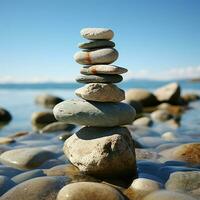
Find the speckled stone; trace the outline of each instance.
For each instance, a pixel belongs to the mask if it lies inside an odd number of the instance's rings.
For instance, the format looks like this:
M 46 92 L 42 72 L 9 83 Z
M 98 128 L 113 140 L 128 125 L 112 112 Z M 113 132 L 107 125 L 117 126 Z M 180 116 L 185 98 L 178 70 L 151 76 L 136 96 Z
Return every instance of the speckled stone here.
M 83 83 L 117 83 L 122 81 L 123 79 L 123 77 L 119 75 L 82 75 L 76 78 L 77 83 L 78 82 Z
M 64 145 L 63 150 L 65 154 L 71 162 L 83 172 L 89 174 L 106 177 L 137 177 L 136 168 L 135 157 L 134 144 L 132 139 L 130 133 L 127 128 L 123 127 L 111 127 L 113 128 L 105 127 L 83 127 L 76 133 L 66 140 Z
M 114 33 L 111 29 L 105 28 L 83 28 L 80 33 L 81 33 L 81 36 L 87 39 L 91 40 L 95 40 L 100 39 L 111 40 L 113 38 L 114 34 Z
M 134 119 L 136 114 L 134 109 L 130 106 L 128 104 L 122 103 L 108 103 L 94 102 L 90 102 L 82 100 L 67 100 L 65 101 L 60 103 L 55 106 L 53 110 L 55 116 L 57 120 L 62 121 L 63 121 L 74 124 L 89 126 L 106 127 L 111 127 L 115 126 L 128 124 L 132 123 Z
M 90 41 L 82 43 L 81 43 L 77 46 L 82 49 L 87 49 L 102 48 L 109 47 L 113 48 L 115 45 L 115 43 L 111 41 L 105 40 L 93 40 L 95 41 Z
M 81 51 L 77 52 L 74 56 L 75 61 L 80 64 L 86 65 L 97 64 L 108 64 L 113 63 L 116 59 L 117 61 L 118 55 L 118 51 L 113 48 L 102 48 L 104 49 L 100 49 L 88 51 Z
M 84 66 L 82 67 L 80 71 L 82 75 L 83 74 L 87 75 L 98 74 L 122 74 L 127 72 L 128 70 L 125 68 L 112 65 L 108 65 L 98 64 L 100 65 Z
M 125 98 L 125 92 L 113 84 L 95 83 L 88 83 L 90 84 L 86 84 L 85 86 L 78 89 L 75 92 L 76 95 L 86 100 L 102 102 L 119 102 L 124 100 Z

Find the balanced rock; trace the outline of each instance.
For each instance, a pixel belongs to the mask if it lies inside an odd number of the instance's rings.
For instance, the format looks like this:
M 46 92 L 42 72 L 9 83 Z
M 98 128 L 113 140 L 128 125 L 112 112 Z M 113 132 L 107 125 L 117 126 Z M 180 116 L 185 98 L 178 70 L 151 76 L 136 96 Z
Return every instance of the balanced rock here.
M 160 152 L 161 155 L 167 158 L 172 160 L 176 160 L 183 161 L 195 164 L 199 164 L 200 162 L 200 143 L 190 143 L 186 144 L 183 144 L 176 147 L 165 150 Z
M 115 61 L 118 57 L 118 51 L 113 48 L 102 48 L 104 49 L 100 49 L 88 51 L 81 51 L 77 52 L 74 56 L 74 59 L 80 64 L 88 65 L 95 64 L 109 64 Z
M 98 200 L 106 200 L 104 199 L 111 200 L 125 200 L 125 199 L 121 193 L 119 191 L 112 187 L 108 185 L 102 183 L 90 182 L 76 182 L 78 183 L 73 183 L 69 184 L 61 189 L 58 194 L 57 199 L 58 200 L 79 200 L 77 199 L 86 200 L 93 200 L 91 199 Z
M 144 107 L 153 106 L 157 105 L 157 100 L 155 96 L 150 92 L 146 90 L 142 89 L 129 89 L 126 93 L 126 99 L 130 104 L 132 100 L 133 101 L 136 101 L 141 103 Z
M 112 30 L 107 28 L 85 28 L 81 30 L 81 36 L 87 39 L 92 40 L 97 40 L 99 39 L 103 40 L 101 39 L 107 40 L 111 40 L 113 38 L 114 34 Z
M 119 102 L 125 99 L 125 92 L 119 88 L 115 85 L 111 84 L 95 83 L 89 83 L 91 84 L 87 84 L 83 87 L 76 90 L 75 93 L 78 96 L 86 100 L 104 102 Z
M 82 43 L 79 44 L 79 48 L 83 49 L 87 49 L 102 48 L 109 47 L 113 48 L 115 45 L 115 43 L 111 41 L 107 40 L 93 40 L 95 41 L 90 41 Z
M 136 168 L 135 157 L 134 144 L 131 137 L 130 133 L 127 128 L 123 127 L 115 127 L 111 128 L 105 127 L 100 128 L 94 127 L 83 127 L 76 133 L 66 140 L 63 149 L 65 154 L 71 162 L 73 164 L 78 167 L 82 171 L 88 174 L 93 174 L 98 176 L 109 177 L 136 177 Z
M 67 100 L 58 104 L 54 107 L 53 112 L 57 120 L 62 121 L 69 123 L 88 126 L 108 127 L 112 127 L 114 126 L 130 124 L 132 123 L 134 119 L 136 114 L 134 108 L 133 108 L 127 104 L 123 103 L 114 103 L 90 102 L 82 100 Z
M 122 81 L 123 79 L 123 77 L 119 75 L 82 75 L 77 78 L 76 79 L 77 82 L 84 83 L 117 83 Z
M 115 74 L 122 74 L 127 72 L 128 70 L 125 68 L 112 65 L 108 65 L 100 64 L 99 65 L 85 66 L 82 67 L 80 71 L 82 75 L 83 74 L 87 75 L 98 74 L 110 74 L 108 75 Z
M 178 83 L 172 83 L 168 84 L 162 87 L 157 89 L 154 93 L 154 94 L 159 101 L 162 102 L 177 103 L 179 101 L 180 97 L 181 91 L 180 87 Z

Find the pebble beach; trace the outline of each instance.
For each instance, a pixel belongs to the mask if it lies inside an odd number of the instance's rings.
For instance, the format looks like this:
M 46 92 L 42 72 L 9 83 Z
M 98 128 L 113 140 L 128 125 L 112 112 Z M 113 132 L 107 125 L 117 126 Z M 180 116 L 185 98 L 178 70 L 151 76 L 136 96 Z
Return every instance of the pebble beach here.
M 123 74 L 128 73 L 128 68 L 117 66 L 111 63 L 117 60 L 120 53 L 115 45 L 113 38 L 114 34 L 112 30 L 104 28 L 84 28 L 80 33 L 86 42 L 78 44 L 79 50 L 73 57 L 80 67 L 80 75 L 75 79 L 79 84 L 69 89 L 56 87 L 42 88 L 22 88 L 0 88 L 0 94 L 2 98 L 0 102 L 0 196 L 0 200 L 74 200 L 78 199 L 87 200 L 93 199 L 102 200 L 106 199 L 111 200 L 200 200 L 200 94 L 199 83 L 194 83 L 174 81 L 168 82 L 152 82 L 138 81 L 126 83 L 123 79 Z

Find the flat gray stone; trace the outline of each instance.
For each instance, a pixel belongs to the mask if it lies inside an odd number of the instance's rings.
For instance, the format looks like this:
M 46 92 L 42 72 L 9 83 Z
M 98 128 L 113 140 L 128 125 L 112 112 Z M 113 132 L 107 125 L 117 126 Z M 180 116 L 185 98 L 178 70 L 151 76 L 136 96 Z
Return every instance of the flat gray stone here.
M 55 200 L 58 192 L 59 192 L 59 190 L 67 184 L 70 182 L 69 178 L 65 177 L 59 177 L 53 176 L 55 177 L 40 177 L 31 179 L 24 182 L 14 187 L 4 194 L 1 198 L 1 200 Z
M 122 81 L 123 79 L 123 77 L 119 75 L 82 75 L 76 78 L 77 83 L 78 82 L 83 83 L 117 83 Z
M 125 200 L 125 199 L 121 193 L 119 191 L 112 187 L 108 185 L 102 183 L 88 182 L 77 182 L 79 183 L 75 183 L 69 184 L 61 189 L 58 194 L 57 199 L 58 200 L 78 200 L 76 199 L 85 200 L 93 200 L 91 199 L 100 200 Z
M 95 41 L 90 41 L 82 43 L 81 43 L 77 46 L 82 49 L 87 49 L 100 48 L 111 47 L 112 49 L 115 45 L 115 43 L 111 41 L 105 40 L 93 40 Z
M 122 74 L 127 72 L 128 70 L 125 68 L 112 65 L 108 65 L 98 64 L 100 65 L 84 66 L 82 67 L 80 71 L 81 74 L 90 75 L 95 74 L 93 75 L 98 74 Z
M 124 100 L 125 98 L 125 92 L 119 88 L 115 85 L 111 84 L 97 83 L 88 83 L 90 84 L 86 84 L 85 86 L 78 89 L 75 92 L 76 95 L 86 100 L 102 102 L 119 102 Z
M 49 151 L 41 149 L 42 148 L 21 148 L 19 149 L 15 149 L 8 151 L 5 152 L 0 155 L 0 162 L 6 165 L 19 169 L 30 169 L 35 168 L 39 166 L 44 162 L 49 159 L 53 158 L 55 155 L 55 154 Z
M 103 48 L 101 49 L 94 50 L 88 51 L 81 51 L 77 52 L 74 56 L 75 61 L 80 64 L 86 65 L 97 64 L 108 64 L 113 63 L 116 59 L 117 61 L 118 55 L 118 51 L 113 48 Z
M 69 123 L 88 126 L 109 127 L 121 125 L 131 124 L 132 123 L 134 119 L 136 114 L 134 109 L 129 105 L 124 103 L 108 103 L 94 102 L 90 102 L 82 100 L 67 100 L 58 104 L 54 107 L 53 112 L 57 120 L 62 121 Z
M 81 33 L 81 36 L 87 39 L 92 40 L 103 39 L 107 40 L 111 40 L 113 38 L 114 34 L 114 33 L 111 29 L 105 28 L 85 28 L 83 29 L 82 29 L 80 33 Z
M 99 176 L 108 177 L 136 177 L 136 170 L 135 155 L 134 144 L 132 139 L 130 133 L 127 128 L 123 127 L 114 127 L 110 128 L 106 127 L 83 127 L 76 133 L 66 140 L 63 149 L 64 152 L 72 164 L 79 168 L 79 170 L 85 173 Z

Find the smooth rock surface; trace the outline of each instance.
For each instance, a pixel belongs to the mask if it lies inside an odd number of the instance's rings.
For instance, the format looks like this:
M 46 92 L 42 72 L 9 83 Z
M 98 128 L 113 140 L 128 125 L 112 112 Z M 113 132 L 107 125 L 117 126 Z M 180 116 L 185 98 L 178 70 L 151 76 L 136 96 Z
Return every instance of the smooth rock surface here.
M 154 94 L 159 101 L 162 102 L 166 102 L 175 103 L 179 100 L 181 91 L 180 87 L 178 83 L 172 83 L 168 84 L 162 87 L 157 89 L 154 93 Z
M 38 169 L 34 170 L 33 170 L 22 173 L 15 176 L 11 179 L 14 183 L 18 184 L 30 179 L 38 177 L 46 176 L 43 171 L 44 170 Z
M 7 177 L 5 176 L 1 176 L 0 174 L 0 196 L 4 194 L 6 192 L 11 188 L 15 186 L 15 183 Z
M 138 89 L 134 88 L 136 89 L 130 89 L 126 91 L 126 100 L 131 103 L 131 101 L 135 101 L 140 102 L 143 106 L 147 107 L 148 106 L 153 106 L 157 105 L 157 100 L 155 96 L 150 92 L 146 90 L 142 89 Z
M 160 189 L 161 187 L 160 183 L 157 182 L 153 180 L 145 178 L 138 178 L 136 179 L 132 182 L 131 186 L 130 186 L 133 191 L 135 194 L 135 198 L 138 198 L 146 195 L 152 192 Z
M 93 102 L 89 102 L 81 100 L 67 100 L 55 106 L 53 111 L 55 116 L 57 120 L 62 121 L 64 121 L 68 123 L 76 124 L 88 126 L 111 127 L 115 126 L 128 124 L 132 123 L 135 117 L 135 111 L 132 107 L 127 104 L 121 103 L 107 103 Z
M 36 95 L 35 101 L 36 103 L 47 108 L 52 108 L 57 104 L 63 101 L 64 100 L 59 97 L 53 95 L 47 94 L 42 94 L 37 96 Z
M 78 96 L 86 100 L 92 101 L 105 102 L 119 102 L 125 99 L 125 92 L 113 84 L 95 83 L 90 83 L 76 90 L 75 93 Z
M 113 48 L 102 48 L 104 49 L 100 49 L 88 51 L 81 51 L 77 52 L 74 56 L 75 61 L 79 63 L 80 64 L 86 65 L 97 64 L 108 64 L 113 63 L 116 59 L 117 61 L 118 55 L 118 51 Z
M 136 170 L 135 157 L 134 144 L 127 128 L 123 127 L 103 128 L 89 127 L 82 128 L 76 133 L 66 140 L 63 148 L 64 152 L 70 161 L 82 171 L 88 174 L 93 174 L 98 176 L 123 177 L 137 177 Z
M 95 41 L 90 41 L 82 43 L 81 43 L 77 46 L 82 49 L 87 49 L 102 48 L 109 47 L 113 48 L 115 45 L 115 43 L 111 41 L 105 40 L 93 40 Z
M 100 74 L 102 75 L 82 75 L 76 78 L 76 81 L 82 83 L 117 83 L 122 81 L 123 80 L 122 76 L 118 75 L 104 75 Z
M 81 74 L 87 75 L 104 74 L 122 74 L 127 72 L 128 70 L 126 68 L 120 67 L 113 65 L 108 65 L 98 64 L 100 65 L 84 66 L 82 67 L 80 71 Z
M 200 199 L 200 171 L 190 171 L 188 172 L 175 172 L 171 174 L 168 180 L 165 185 L 166 189 L 168 190 L 172 190 L 172 191 L 188 193 L 188 194 L 197 198 L 198 196 Z M 197 192 L 198 190 L 198 194 Z
M 59 192 L 59 190 L 69 182 L 69 179 L 66 177 L 39 177 L 37 178 L 31 179 L 22 183 L 17 185 L 7 192 L 1 197 L 1 200 L 55 200 L 58 192 Z
M 189 143 L 187 144 L 183 144 L 176 147 L 165 150 L 160 152 L 161 155 L 167 158 L 172 160 L 176 160 L 183 161 L 195 164 L 200 164 L 200 143 Z
M 113 38 L 114 34 L 114 33 L 111 29 L 105 28 L 86 28 L 82 29 L 80 33 L 81 33 L 81 36 L 87 39 L 92 40 L 96 40 L 100 39 L 103 40 L 101 39 L 107 40 L 111 40 Z
M 91 199 L 98 200 L 123 200 L 124 198 L 122 194 L 114 188 L 108 185 L 100 183 L 90 182 L 77 182 L 79 183 L 75 183 L 69 184 L 61 189 L 58 194 L 57 199 L 58 200 L 79 200 L 77 199 L 86 200 L 93 200 Z
M 149 194 L 142 199 L 143 200 L 194 200 L 196 199 L 186 194 L 180 193 L 164 190 L 159 190 L 161 191 L 157 191 Z
M 0 155 L 0 162 L 4 164 L 15 168 L 22 169 L 31 169 L 39 166 L 44 162 L 49 159 L 54 157 L 55 156 L 52 152 L 44 150 L 40 148 L 23 148 L 19 149 L 15 149 L 8 151 L 5 152 Z

